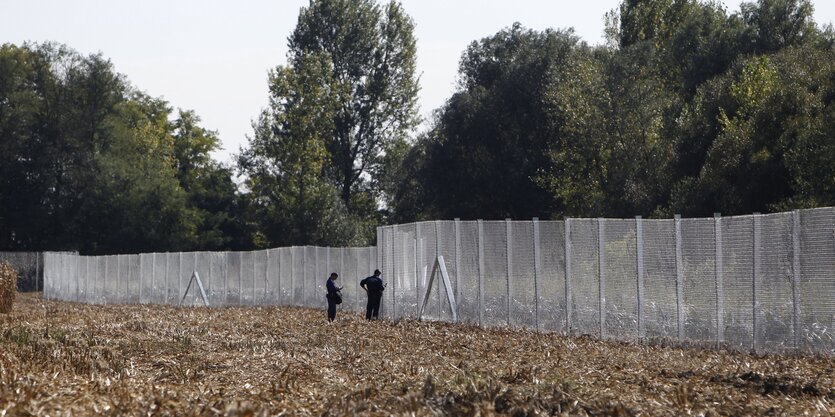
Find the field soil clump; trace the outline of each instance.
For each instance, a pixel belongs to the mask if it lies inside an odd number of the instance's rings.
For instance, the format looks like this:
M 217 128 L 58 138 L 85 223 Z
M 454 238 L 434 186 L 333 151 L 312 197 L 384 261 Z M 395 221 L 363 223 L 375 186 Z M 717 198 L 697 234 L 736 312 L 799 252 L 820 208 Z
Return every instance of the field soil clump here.
M 673 348 L 579 338 L 511 329 L 483 329 L 473 326 L 403 320 L 367 322 L 358 314 L 340 312 L 335 323 L 327 324 L 325 311 L 291 307 L 191 308 L 143 305 L 91 305 L 43 300 L 38 293 L 19 294 L 13 312 L 0 316 L 0 415 L 291 415 L 295 416 L 482 415 L 536 416 L 557 415 L 603 416 L 672 415 L 830 415 L 835 413 L 834 362 L 827 358 L 760 356 L 711 350 Z

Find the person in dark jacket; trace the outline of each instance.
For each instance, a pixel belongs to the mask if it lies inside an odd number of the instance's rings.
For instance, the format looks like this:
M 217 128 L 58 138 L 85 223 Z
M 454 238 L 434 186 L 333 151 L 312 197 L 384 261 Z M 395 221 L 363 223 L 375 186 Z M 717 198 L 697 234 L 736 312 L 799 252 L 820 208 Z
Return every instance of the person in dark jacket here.
M 341 299 L 341 295 L 340 292 L 342 288 L 336 286 L 335 282 L 338 278 L 338 273 L 332 272 L 326 283 L 327 293 L 326 297 L 328 305 L 328 309 L 327 312 L 328 322 L 334 322 L 336 315 L 336 311 L 337 299 Z
M 380 302 L 385 288 L 385 284 L 380 276 L 382 272 L 379 270 L 375 270 L 374 275 L 366 278 L 360 281 L 360 287 L 366 291 L 368 296 L 366 315 L 367 320 L 377 319 L 379 314 Z

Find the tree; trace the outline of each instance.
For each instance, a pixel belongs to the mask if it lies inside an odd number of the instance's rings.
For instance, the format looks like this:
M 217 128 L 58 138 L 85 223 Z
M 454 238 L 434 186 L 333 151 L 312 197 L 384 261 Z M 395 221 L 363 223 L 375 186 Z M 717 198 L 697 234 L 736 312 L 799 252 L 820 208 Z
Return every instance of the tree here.
M 322 136 L 329 157 L 325 172 L 334 185 L 338 187 L 342 201 L 350 211 L 366 217 L 377 207 L 374 199 L 368 197 L 354 198 L 357 193 L 374 193 L 368 186 L 374 182 L 369 176 L 377 175 L 381 155 L 386 143 L 407 137 L 417 124 L 416 114 L 418 85 L 415 73 L 416 47 L 413 34 L 414 24 L 399 4 L 393 1 L 380 8 L 373 0 L 312 0 L 310 6 L 301 10 L 297 26 L 289 39 L 288 68 L 298 72 L 311 56 L 322 56 L 329 60 L 331 68 L 312 81 L 333 87 L 329 92 L 335 105 L 330 124 L 331 131 Z M 296 105 L 307 106 L 307 102 L 299 101 Z
M 809 0 L 758 0 L 757 3 L 741 3 L 741 11 L 742 17 L 747 27 L 746 38 L 753 52 L 758 54 L 775 52 L 790 46 L 799 46 L 807 42 L 814 41 L 820 39 L 820 33 L 813 19 L 814 8 Z
M 21 46 L 7 44 L 0 47 L 0 247 L 15 250 L 78 250 L 84 253 L 102 253 L 165 250 L 185 250 L 223 245 L 229 240 L 220 233 L 240 233 L 227 218 L 219 219 L 229 207 L 214 201 L 229 202 L 235 200 L 235 188 L 228 169 L 220 168 L 207 154 L 218 141 L 212 133 L 199 127 L 196 115 L 184 111 L 175 124 L 169 121 L 172 111 L 167 102 L 136 92 L 105 58 L 98 54 L 84 57 L 64 46 L 53 44 L 28 44 Z
M 239 157 L 239 165 L 247 177 L 246 184 L 250 191 L 252 206 L 265 239 L 260 245 L 347 244 L 357 237 L 350 229 L 352 224 L 334 186 L 325 176 L 329 156 L 326 147 L 326 138 L 332 134 L 334 119 L 338 104 L 332 92 L 337 83 L 323 84 L 321 80 L 328 80 L 332 65 L 327 54 L 310 54 L 296 62 L 293 67 L 279 67 L 270 74 L 270 108 L 264 111 L 254 126 L 255 132 L 249 141 L 249 146 Z
M 200 118 L 193 111 L 179 110 L 177 119 L 171 125 L 173 141 L 174 160 L 180 184 L 188 196 L 188 205 L 197 212 L 196 250 L 251 249 L 251 232 L 246 224 L 245 205 L 232 178 L 232 169 L 212 160 L 210 153 L 220 148 L 220 141 L 216 132 L 200 127 Z

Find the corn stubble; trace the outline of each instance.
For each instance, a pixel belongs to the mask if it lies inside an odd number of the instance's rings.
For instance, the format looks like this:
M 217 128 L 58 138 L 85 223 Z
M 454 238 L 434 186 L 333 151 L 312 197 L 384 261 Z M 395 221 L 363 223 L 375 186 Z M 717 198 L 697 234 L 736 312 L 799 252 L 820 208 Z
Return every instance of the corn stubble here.
M 6 262 L 0 262 L 0 313 L 9 313 L 12 309 L 17 291 L 17 279 L 18 275 L 16 270 L 11 265 Z
M 655 347 L 504 329 L 481 329 L 469 326 L 407 321 L 366 322 L 357 315 L 340 313 L 335 324 L 327 325 L 324 311 L 296 308 L 180 308 L 161 306 L 101 306 L 42 301 L 36 294 L 22 294 L 13 313 L 0 316 L 0 415 L 286 415 L 317 416 L 340 415 L 501 415 L 524 416 L 568 415 L 593 416 L 668 415 L 831 415 L 835 399 L 833 362 L 824 358 L 764 357 L 706 350 Z

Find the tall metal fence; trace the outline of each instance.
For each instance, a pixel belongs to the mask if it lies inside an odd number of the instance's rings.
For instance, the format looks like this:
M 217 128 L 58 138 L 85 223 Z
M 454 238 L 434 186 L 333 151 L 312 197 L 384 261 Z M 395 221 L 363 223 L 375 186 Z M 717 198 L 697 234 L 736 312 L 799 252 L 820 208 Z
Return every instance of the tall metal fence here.
M 377 266 L 376 248 L 331 248 L 304 246 L 245 252 L 212 252 L 152 253 L 132 255 L 82 256 L 71 253 L 48 252 L 44 254 L 44 298 L 93 303 L 146 303 L 180 305 L 203 305 L 201 293 L 196 281 L 189 284 L 195 270 L 204 289 L 210 306 L 263 305 L 290 305 L 320 307 L 325 303 L 325 284 L 331 271 L 340 274 L 339 286 L 343 286 L 343 309 L 356 310 L 361 309 L 358 287 L 359 280 L 371 274 Z
M 487 326 L 516 326 L 622 340 L 658 339 L 713 344 L 739 349 L 778 353 L 794 351 L 832 354 L 835 343 L 835 207 L 765 215 L 664 220 L 632 219 L 569 219 L 565 221 L 438 221 L 382 227 L 377 230 L 382 270 L 390 283 L 384 297 L 384 310 L 389 317 L 416 317 L 435 261 L 441 255 L 449 274 L 459 321 Z M 425 316 L 431 319 L 450 321 L 454 318 L 441 280 L 434 280 Z
M 201 277 L 211 305 L 256 305 L 269 304 L 323 307 L 326 277 L 332 270 L 341 274 L 346 309 L 362 310 L 365 298 L 358 290 L 358 281 L 379 267 L 387 283 L 381 313 L 389 318 L 417 317 L 435 262 L 441 255 L 449 275 L 458 321 L 486 326 L 514 326 L 622 340 L 656 339 L 714 344 L 736 349 L 781 353 L 793 351 L 832 354 L 835 344 L 835 207 L 774 214 L 688 219 L 568 219 L 564 221 L 434 221 L 378 228 L 377 248 L 339 248 L 293 247 L 254 252 L 196 253 L 164 253 L 91 257 L 47 252 L 44 258 L 46 298 L 102 303 L 113 302 L 180 304 L 193 270 Z M 435 280 L 429 294 L 425 318 L 452 321 L 454 316 L 441 279 Z M 192 305 L 201 303 L 197 290 L 192 288 L 184 303 Z
M 22 292 L 39 291 L 43 288 L 42 252 L 0 252 L 0 263 L 5 262 L 11 265 L 18 273 L 17 289 Z

